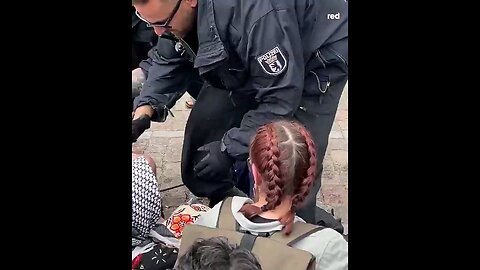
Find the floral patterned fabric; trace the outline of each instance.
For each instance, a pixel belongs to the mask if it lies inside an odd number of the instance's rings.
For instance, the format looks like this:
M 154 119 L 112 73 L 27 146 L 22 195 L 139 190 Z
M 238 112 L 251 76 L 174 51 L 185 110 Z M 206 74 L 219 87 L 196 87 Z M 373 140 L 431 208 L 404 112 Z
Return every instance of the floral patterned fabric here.
M 181 238 L 182 232 L 186 224 L 191 224 L 195 222 L 201 214 L 202 212 L 206 212 L 210 210 L 210 208 L 201 204 L 192 204 L 190 205 L 182 205 L 177 208 L 168 219 L 163 222 L 167 229 L 174 234 L 176 238 Z

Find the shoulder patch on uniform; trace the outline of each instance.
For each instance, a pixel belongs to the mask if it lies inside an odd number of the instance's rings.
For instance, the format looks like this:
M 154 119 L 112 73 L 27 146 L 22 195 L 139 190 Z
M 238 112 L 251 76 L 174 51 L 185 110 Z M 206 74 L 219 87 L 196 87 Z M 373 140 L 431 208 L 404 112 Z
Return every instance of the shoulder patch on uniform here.
M 266 53 L 258 57 L 257 60 L 265 72 L 270 75 L 278 75 L 284 71 L 287 65 L 287 61 L 284 55 L 278 46 L 277 46 L 270 50 Z

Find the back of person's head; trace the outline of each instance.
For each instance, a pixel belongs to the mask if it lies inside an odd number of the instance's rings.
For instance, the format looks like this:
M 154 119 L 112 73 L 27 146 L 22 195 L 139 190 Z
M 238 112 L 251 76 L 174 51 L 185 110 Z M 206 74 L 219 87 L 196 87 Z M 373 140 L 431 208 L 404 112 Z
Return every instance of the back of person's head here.
M 214 237 L 207 239 L 200 239 L 196 240 L 183 256 L 179 258 L 177 266 L 175 269 L 180 270 L 261 270 L 261 267 L 254 255 L 250 251 L 238 247 L 234 245 L 229 244 L 228 239 L 224 237 Z
M 267 203 L 261 207 L 250 204 L 246 204 L 239 210 L 249 219 L 263 212 L 275 209 L 288 196 L 291 200 L 291 209 L 282 217 L 279 220 L 284 226 L 283 232 L 288 235 L 291 231 L 295 216 L 295 210 L 302 205 L 313 184 L 315 177 L 317 162 L 315 146 L 310 133 L 305 127 L 300 124 L 293 121 L 285 121 L 283 120 L 274 122 L 261 126 L 257 131 L 250 145 L 250 157 L 252 165 L 261 179 L 262 182 L 260 192 L 265 194 Z

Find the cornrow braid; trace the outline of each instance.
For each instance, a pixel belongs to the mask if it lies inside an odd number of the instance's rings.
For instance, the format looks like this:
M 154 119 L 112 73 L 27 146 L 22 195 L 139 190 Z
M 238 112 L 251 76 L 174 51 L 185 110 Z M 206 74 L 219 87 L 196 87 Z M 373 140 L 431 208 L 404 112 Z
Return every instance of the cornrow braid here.
M 295 189 L 294 194 L 296 194 L 293 199 L 292 206 L 293 211 L 303 203 L 311 188 L 315 179 L 316 168 L 317 164 L 316 150 L 314 142 L 310 134 L 306 128 L 299 124 L 295 124 L 304 138 L 306 143 L 309 157 L 308 158 L 309 162 L 309 166 L 307 170 L 306 176 Z
M 269 210 L 272 210 L 281 203 L 282 189 L 284 185 L 284 181 L 281 180 L 279 153 L 277 136 L 272 124 L 270 123 L 262 126 L 258 129 L 254 139 L 251 144 L 251 148 L 255 145 L 258 160 L 254 160 L 258 165 L 259 170 L 263 173 L 266 186 L 269 191 L 266 191 L 267 199 L 266 197 L 267 203 L 261 207 L 250 204 L 244 205 L 239 211 L 245 215 L 249 219 Z
M 283 194 L 282 190 L 286 182 L 282 179 L 282 175 L 280 169 L 281 163 L 279 158 L 280 154 L 278 144 L 277 136 L 272 123 L 266 125 L 266 131 L 268 144 L 266 154 L 267 152 L 267 157 L 266 176 L 267 176 L 265 180 L 268 188 L 267 195 L 267 204 L 262 207 L 263 211 L 269 210 L 273 210 L 277 206 L 281 204 L 281 199 Z
M 289 211 L 277 220 L 284 226 L 282 232 L 287 235 L 292 231 L 295 218 L 295 210 L 302 205 L 314 182 L 317 162 L 315 145 L 310 134 L 306 128 L 294 121 L 278 121 L 261 126 L 257 131 L 250 145 L 250 154 L 252 161 L 261 175 L 263 182 L 262 187 L 265 194 L 267 203 L 260 207 L 253 204 L 246 204 L 242 206 L 239 212 L 243 213 L 246 218 L 250 219 L 266 211 L 273 210 L 282 203 L 284 195 L 292 195 L 292 205 Z

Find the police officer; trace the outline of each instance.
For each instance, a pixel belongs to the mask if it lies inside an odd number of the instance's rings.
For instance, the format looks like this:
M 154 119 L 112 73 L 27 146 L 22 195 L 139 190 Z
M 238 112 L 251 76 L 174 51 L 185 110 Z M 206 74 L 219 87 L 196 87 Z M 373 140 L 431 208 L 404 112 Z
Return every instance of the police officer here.
M 135 14 L 135 10 L 132 6 L 132 70 L 138 68 L 140 62 L 148 58 L 148 51 L 156 45 L 158 37 L 153 30 L 153 28 L 147 27 L 147 24 L 139 19 Z
M 143 83 L 145 82 L 146 78 L 144 70 L 148 70 L 152 59 L 148 57 L 148 53 L 155 50 L 154 46 L 157 44 L 158 38 L 152 27 L 140 19 L 136 14 L 135 8 L 132 5 L 132 99 L 138 96 L 143 87 Z M 166 95 L 168 101 L 166 102 L 165 110 L 162 117 L 163 122 L 165 120 L 169 110 L 174 106 L 176 102 L 185 92 L 185 90 L 172 93 Z M 143 127 L 149 127 L 151 121 L 144 119 L 141 123 Z M 137 138 L 141 133 L 136 133 L 134 128 L 132 135 L 133 137 Z M 194 85 L 191 86 L 193 90 L 199 87 Z M 139 68 L 140 65 L 148 68 L 140 68 Z M 140 64 L 143 60 L 144 64 Z M 132 111 L 133 109 L 133 101 L 132 103 Z
M 138 69 L 141 61 L 148 58 L 148 51 L 156 45 L 158 37 L 155 33 L 151 27 L 147 27 L 147 24 L 139 19 L 136 15 L 134 7 L 132 7 L 132 66 L 131 64 L 132 72 L 132 99 L 139 95 L 141 88 L 142 83 L 145 79 L 143 72 Z M 133 102 L 132 104 L 132 110 L 133 108 Z
M 308 222 L 315 222 L 316 195 L 321 185 L 322 163 L 341 94 L 348 78 L 348 6 L 345 0 L 262 0 L 248 1 L 226 0 L 131 0 L 139 18 L 153 27 L 157 34 L 168 38 L 160 38 L 148 72 L 142 93 L 135 101 L 135 111 L 132 126 L 140 134 L 146 127 L 138 123 L 145 120 L 157 121 L 164 111 L 165 94 L 185 88 L 187 80 L 200 77 L 204 83 L 199 93 L 186 125 L 182 156 L 181 172 L 184 183 L 195 195 L 208 197 L 215 202 L 236 193 L 234 176 L 239 164 L 246 164 L 250 139 L 260 125 L 281 118 L 293 118 L 305 125 L 311 132 L 317 148 L 318 169 L 313 191 L 307 198 L 303 207 L 296 213 Z

